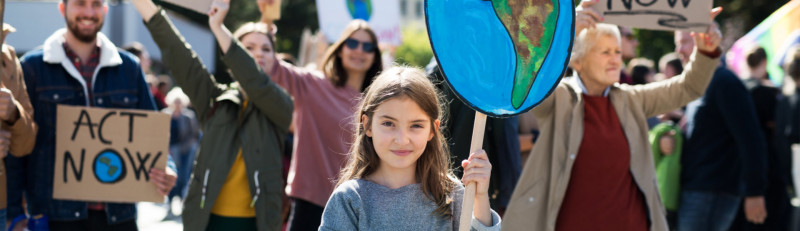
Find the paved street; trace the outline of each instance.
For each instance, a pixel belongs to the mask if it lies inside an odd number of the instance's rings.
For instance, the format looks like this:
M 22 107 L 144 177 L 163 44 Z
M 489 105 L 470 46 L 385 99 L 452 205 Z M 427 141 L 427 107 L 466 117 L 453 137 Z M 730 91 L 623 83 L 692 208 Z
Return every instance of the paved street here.
M 175 217 L 174 219 L 164 220 L 167 213 L 167 208 L 165 204 L 159 204 L 147 202 L 141 202 L 137 204 L 138 208 L 138 218 L 137 222 L 139 230 L 148 231 L 183 231 L 183 226 L 180 217 Z

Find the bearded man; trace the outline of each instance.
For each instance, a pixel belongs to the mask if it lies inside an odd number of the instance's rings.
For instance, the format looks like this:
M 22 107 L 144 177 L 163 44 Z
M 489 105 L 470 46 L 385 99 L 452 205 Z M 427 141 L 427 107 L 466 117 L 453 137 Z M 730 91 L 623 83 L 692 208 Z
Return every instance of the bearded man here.
M 34 120 L 39 126 L 35 147 L 22 166 L 8 166 L 27 173 L 26 179 L 12 179 L 16 181 L 24 181 L 24 190 L 26 194 L 28 211 L 32 217 L 28 228 L 35 230 L 49 226 L 49 230 L 137 230 L 136 221 L 136 208 L 134 204 L 58 200 L 52 198 L 55 155 L 55 139 L 56 111 L 57 105 L 77 105 L 90 107 L 157 110 L 139 63 L 133 55 L 118 49 L 106 36 L 99 32 L 102 26 L 109 7 L 104 0 L 62 0 L 57 7 L 66 20 L 66 28 L 59 29 L 46 40 L 41 48 L 32 51 L 23 56 L 21 62 L 29 95 L 34 109 Z M 149 172 L 151 180 L 162 195 L 166 195 L 175 183 L 176 177 L 174 169 L 160 170 L 154 168 Z M 9 209 L 9 217 L 15 217 L 20 211 Z M 170 160 L 169 165 L 174 166 Z

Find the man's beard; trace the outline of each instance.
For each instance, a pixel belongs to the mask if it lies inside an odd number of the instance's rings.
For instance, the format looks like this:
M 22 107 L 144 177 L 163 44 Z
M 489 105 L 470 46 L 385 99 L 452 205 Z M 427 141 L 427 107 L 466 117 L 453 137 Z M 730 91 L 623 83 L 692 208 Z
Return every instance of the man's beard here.
M 104 22 L 99 22 L 100 20 L 96 18 L 92 19 L 88 19 L 99 23 L 96 29 L 90 33 L 84 35 L 78 27 L 78 19 L 72 20 L 67 19 L 65 18 L 67 22 L 67 27 L 68 29 L 73 35 L 76 38 L 80 41 L 86 43 L 90 43 L 96 40 L 97 34 L 101 29 L 103 25 Z

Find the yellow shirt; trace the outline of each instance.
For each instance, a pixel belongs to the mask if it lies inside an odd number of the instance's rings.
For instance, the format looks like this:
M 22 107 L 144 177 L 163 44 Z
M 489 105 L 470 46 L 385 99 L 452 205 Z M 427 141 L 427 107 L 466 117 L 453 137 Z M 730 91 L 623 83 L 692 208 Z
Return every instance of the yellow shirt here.
M 236 158 L 227 176 L 216 202 L 213 207 L 211 212 L 216 215 L 227 217 L 255 217 L 255 208 L 250 206 L 252 198 L 250 191 L 245 165 L 242 154 L 242 149 L 240 148 Z M 248 102 L 246 98 L 243 103 L 242 112 L 246 107 Z

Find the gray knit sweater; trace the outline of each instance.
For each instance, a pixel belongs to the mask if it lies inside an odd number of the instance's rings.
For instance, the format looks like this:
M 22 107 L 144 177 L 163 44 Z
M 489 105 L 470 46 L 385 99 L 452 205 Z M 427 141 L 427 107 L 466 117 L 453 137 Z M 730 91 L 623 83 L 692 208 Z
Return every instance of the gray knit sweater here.
M 464 189 L 461 185 L 453 192 L 451 207 L 454 215 L 446 219 L 432 214 L 437 207 L 435 203 L 425 196 L 420 184 L 409 185 L 396 189 L 392 189 L 366 180 L 358 179 L 347 181 L 335 189 L 325 208 L 319 230 L 335 230 L 339 231 L 350 230 L 458 230 L 459 220 Z M 473 217 L 470 230 L 500 230 L 500 217 L 492 210 L 492 227 L 487 227 L 483 225 Z

